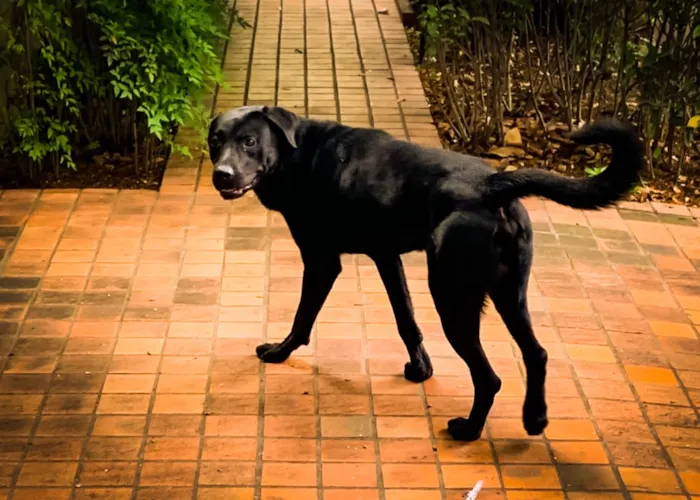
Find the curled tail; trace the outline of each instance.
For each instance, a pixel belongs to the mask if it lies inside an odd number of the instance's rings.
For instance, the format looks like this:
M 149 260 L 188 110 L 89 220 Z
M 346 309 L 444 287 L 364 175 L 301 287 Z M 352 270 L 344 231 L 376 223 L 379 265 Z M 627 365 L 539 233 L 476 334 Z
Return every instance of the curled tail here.
M 621 199 L 638 181 L 638 174 L 644 164 L 644 156 L 643 147 L 632 127 L 613 119 L 606 118 L 599 120 L 571 133 L 568 137 L 579 144 L 589 145 L 603 143 L 611 145 L 613 151 L 611 163 L 600 175 L 583 179 L 573 179 L 543 170 L 531 169 L 496 173 L 488 177 L 484 182 L 484 201 L 491 206 L 502 206 L 514 199 L 529 196 L 541 196 L 570 207 L 581 209 L 599 209 L 610 205 Z

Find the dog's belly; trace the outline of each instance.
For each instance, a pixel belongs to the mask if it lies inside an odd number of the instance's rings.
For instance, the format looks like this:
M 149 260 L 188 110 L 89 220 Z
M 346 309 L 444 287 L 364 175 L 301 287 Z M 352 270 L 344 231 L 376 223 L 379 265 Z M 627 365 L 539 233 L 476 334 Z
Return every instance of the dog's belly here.
M 425 249 L 430 235 L 429 220 L 429 212 L 418 199 L 413 204 L 403 203 L 388 206 L 380 204 L 374 199 L 346 199 L 339 200 L 335 197 L 329 197 L 318 202 L 306 204 L 300 203 L 291 210 L 283 212 L 292 233 L 300 246 L 326 248 L 340 254 L 396 255 Z
M 340 253 L 377 255 L 388 254 L 396 255 L 418 250 L 424 250 L 427 243 L 427 232 L 414 221 L 413 223 L 403 220 L 391 219 L 387 220 L 379 217 L 358 220 L 354 219 L 348 220 L 336 220 L 329 235 L 335 249 Z

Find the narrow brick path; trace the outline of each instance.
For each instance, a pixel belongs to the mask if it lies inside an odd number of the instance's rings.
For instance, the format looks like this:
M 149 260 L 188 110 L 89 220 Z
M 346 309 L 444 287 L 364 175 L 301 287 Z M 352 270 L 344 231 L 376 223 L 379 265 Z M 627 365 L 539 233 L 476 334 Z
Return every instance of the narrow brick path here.
M 444 431 L 448 418 L 468 413 L 472 391 L 466 368 L 445 342 L 428 293 L 422 255 L 407 255 L 404 260 L 417 312 L 437 374 L 422 386 L 408 383 L 400 376 L 406 359 L 379 276 L 365 257 L 349 257 L 316 327 L 313 342 L 282 365 L 261 366 L 252 351 L 264 339 L 280 339 L 287 333 L 296 307 L 302 270 L 299 255 L 280 217 L 263 210 L 252 196 L 227 204 L 211 190 L 209 161 L 172 159 L 160 193 L 131 191 L 5 191 L 0 200 L 0 499 L 221 499 L 366 500 L 460 499 L 479 478 L 486 483 L 479 499 L 649 499 L 700 498 L 700 341 L 700 228 L 689 209 L 659 205 L 626 205 L 620 210 L 582 213 L 537 200 L 527 201 L 536 229 L 536 260 L 530 292 L 535 329 L 551 355 L 547 389 L 551 423 L 544 437 L 525 437 L 520 422 L 524 378 L 520 355 L 492 309 L 485 314 L 483 334 L 487 352 L 504 383 L 481 441 L 467 445 L 449 440 Z M 239 0 L 239 9 L 256 29 L 235 29 L 223 63 L 228 83 L 215 97 L 217 110 L 249 103 L 278 103 L 302 114 L 385 128 L 398 136 L 427 144 L 438 144 L 402 28 L 392 0 Z

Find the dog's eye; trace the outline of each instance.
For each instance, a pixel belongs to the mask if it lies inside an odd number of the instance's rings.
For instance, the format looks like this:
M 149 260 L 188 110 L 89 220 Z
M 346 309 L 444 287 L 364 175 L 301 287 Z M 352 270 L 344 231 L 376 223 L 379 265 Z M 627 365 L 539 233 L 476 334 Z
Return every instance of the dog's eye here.
M 244 147 L 249 148 L 254 148 L 257 143 L 256 139 L 253 137 L 246 137 L 243 142 Z

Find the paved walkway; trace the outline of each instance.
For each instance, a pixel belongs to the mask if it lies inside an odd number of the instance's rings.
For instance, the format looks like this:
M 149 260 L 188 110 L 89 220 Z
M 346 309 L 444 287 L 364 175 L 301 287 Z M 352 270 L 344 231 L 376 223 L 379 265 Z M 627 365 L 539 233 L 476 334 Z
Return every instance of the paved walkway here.
M 298 253 L 280 218 L 263 210 L 252 197 L 225 204 L 210 188 L 208 161 L 172 160 L 161 193 L 127 191 L 7 191 L 0 199 L 0 496 L 17 499 L 380 499 L 385 500 L 460 499 L 478 479 L 486 483 L 480 499 L 623 499 L 700 498 L 700 341 L 700 228 L 686 208 L 640 205 L 586 214 L 532 199 L 528 203 L 536 229 L 536 262 L 530 294 L 537 334 L 551 354 L 547 390 L 551 421 L 544 437 L 526 438 L 520 424 L 524 372 L 519 353 L 492 310 L 485 315 L 483 334 L 487 352 L 504 382 L 482 440 L 468 445 L 449 440 L 444 433 L 447 418 L 468 412 L 472 390 L 467 371 L 444 340 L 427 291 L 423 259 L 409 254 L 405 260 L 419 320 L 435 365 L 435 377 L 421 386 L 408 383 L 400 376 L 406 357 L 376 270 L 362 257 L 349 257 L 316 327 L 313 343 L 282 365 L 262 366 L 252 354 L 256 343 L 286 335 L 297 303 L 302 269 Z M 257 30 L 235 30 L 224 64 L 229 85 L 215 99 L 218 110 L 247 103 L 276 101 L 303 114 L 387 128 L 397 135 L 430 144 L 438 144 L 393 1 L 243 0 L 239 7 Z

